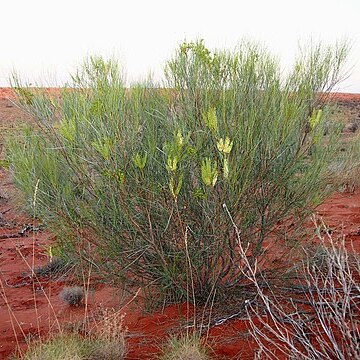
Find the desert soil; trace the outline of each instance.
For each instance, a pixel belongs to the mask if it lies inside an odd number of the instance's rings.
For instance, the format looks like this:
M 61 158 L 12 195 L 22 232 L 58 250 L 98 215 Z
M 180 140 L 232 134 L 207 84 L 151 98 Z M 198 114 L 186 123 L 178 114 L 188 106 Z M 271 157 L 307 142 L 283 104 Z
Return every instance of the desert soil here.
M 54 278 L 43 276 L 36 279 L 31 275 L 31 268 L 42 266 L 49 262 L 49 249 L 54 240 L 53 236 L 38 223 L 23 213 L 16 205 L 16 198 L 10 172 L 0 167 L 0 323 L 0 359 L 5 359 L 18 348 L 24 350 L 28 339 L 44 336 L 50 331 L 55 331 L 60 327 L 64 328 L 70 324 L 81 324 L 85 316 L 96 317 L 97 309 L 123 306 L 125 298 L 123 294 L 100 283 L 91 284 L 91 288 L 88 306 L 76 308 L 68 306 L 59 297 L 60 291 L 66 286 L 73 285 L 77 280 L 66 274 L 58 278 Z M 180 326 L 185 326 L 186 318 L 191 316 L 192 309 L 186 304 L 170 306 L 156 313 L 148 314 L 139 307 L 140 302 L 136 299 L 122 309 L 125 314 L 124 322 L 128 330 L 128 338 L 129 348 L 128 359 L 140 359 L 153 358 L 165 337 L 178 330 Z M 325 203 L 318 207 L 317 212 L 335 234 L 344 235 L 347 242 L 352 242 L 356 250 L 360 252 L 360 188 L 351 193 L 347 192 L 333 194 Z M 209 342 L 212 346 L 215 358 L 230 358 L 253 359 L 255 346 L 249 334 L 249 325 L 245 313 L 241 313 L 221 324 L 211 326 L 209 333 Z M 7 133 L 15 132 L 25 123 L 31 123 L 31 119 L 12 103 L 13 95 L 10 89 L 0 89 L 0 159 L 4 156 L 3 139 Z M 334 94 L 342 114 L 346 114 L 347 124 L 360 124 L 360 94 Z

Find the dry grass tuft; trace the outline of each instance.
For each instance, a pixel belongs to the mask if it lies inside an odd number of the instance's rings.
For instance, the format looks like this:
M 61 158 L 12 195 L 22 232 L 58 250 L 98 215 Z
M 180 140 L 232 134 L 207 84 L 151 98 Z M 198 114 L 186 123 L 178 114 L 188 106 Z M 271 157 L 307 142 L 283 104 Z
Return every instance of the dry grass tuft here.
M 60 333 L 47 341 L 42 343 L 34 344 L 30 345 L 28 352 L 20 359 L 24 360 L 84 360 L 88 359 L 92 352 L 93 345 L 91 340 L 76 334 L 70 334 Z
M 93 330 L 94 337 L 97 339 L 97 347 L 90 357 L 90 360 L 120 360 L 125 358 L 127 350 L 125 338 L 126 330 L 123 324 L 124 315 L 113 309 L 102 309 L 100 314 L 101 320 L 97 322 L 96 326 Z
M 204 345 L 200 337 L 196 335 L 188 335 L 186 336 L 178 337 L 174 337 L 169 340 L 163 351 L 163 353 L 160 358 L 160 360 L 205 360 L 210 359 L 209 354 L 208 348 Z

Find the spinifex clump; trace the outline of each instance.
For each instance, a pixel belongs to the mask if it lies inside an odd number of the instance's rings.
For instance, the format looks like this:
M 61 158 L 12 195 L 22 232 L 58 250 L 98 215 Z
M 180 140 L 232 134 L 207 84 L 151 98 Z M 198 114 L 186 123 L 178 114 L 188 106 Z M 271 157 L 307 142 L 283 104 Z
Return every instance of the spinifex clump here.
M 26 133 L 22 147 L 12 146 L 9 152 L 16 182 L 31 208 L 34 185 L 39 181 L 37 197 L 37 213 L 55 229 L 67 232 L 62 244 L 67 253 L 86 260 L 111 279 L 142 286 L 150 284 L 169 301 L 189 300 L 203 302 L 213 295 L 220 299 L 238 287 L 243 277 L 241 256 L 237 250 L 237 238 L 229 212 L 241 233 L 241 240 L 251 262 L 265 263 L 267 254 L 264 244 L 276 247 L 276 253 L 283 253 L 294 244 L 290 240 L 304 215 L 322 199 L 326 185 L 324 178 L 333 155 L 335 129 L 330 129 L 324 137 L 326 115 L 323 100 L 339 79 L 339 72 L 346 56 L 346 45 L 323 49 L 319 46 L 297 61 L 293 71 L 284 77 L 277 60 L 255 45 L 244 43 L 235 52 L 219 51 L 211 52 L 200 42 L 182 44 L 165 68 L 165 89 L 161 89 L 151 81 L 126 89 L 116 62 L 91 57 L 73 78 L 70 88 L 63 90 L 60 100 L 45 94 L 33 94 L 30 102 L 22 102 L 38 121 L 39 128 Z M 287 233 L 281 225 L 291 216 L 294 226 Z

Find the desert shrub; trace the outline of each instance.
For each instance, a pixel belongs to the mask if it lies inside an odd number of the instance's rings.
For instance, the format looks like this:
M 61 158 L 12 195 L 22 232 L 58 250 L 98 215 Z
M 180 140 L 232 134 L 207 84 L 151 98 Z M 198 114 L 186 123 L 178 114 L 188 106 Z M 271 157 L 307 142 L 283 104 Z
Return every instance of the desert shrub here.
M 241 285 L 243 260 L 238 251 L 234 228 L 224 208 L 224 203 L 241 232 L 247 259 L 253 264 L 265 263 L 269 244 L 281 241 L 277 253 L 286 253 L 303 217 L 320 201 L 329 189 L 325 180 L 337 143 L 338 130 L 335 125 L 324 131 L 326 116 L 326 95 L 339 80 L 341 67 L 346 57 L 346 44 L 327 48 L 319 46 L 300 56 L 293 69 L 288 75 L 283 74 L 278 61 L 262 48 L 245 42 L 235 51 L 209 51 L 201 41 L 182 44 L 165 68 L 165 88 L 161 89 L 151 80 L 126 89 L 117 63 L 94 57 L 86 61 L 60 97 L 36 91 L 29 102 L 28 89 L 15 80 L 16 88 L 26 89 L 27 99 L 19 91 L 20 101 L 37 120 L 38 128 L 27 130 L 21 143 L 10 141 L 9 150 L 15 181 L 30 209 L 34 207 L 33 194 L 37 184 L 36 214 L 54 228 L 67 229 L 67 237 L 61 240 L 66 249 L 104 274 L 110 279 L 140 286 L 151 286 L 169 301 L 191 300 L 203 303 L 212 296 L 221 299 Z M 287 219 L 292 219 L 292 229 L 284 227 Z

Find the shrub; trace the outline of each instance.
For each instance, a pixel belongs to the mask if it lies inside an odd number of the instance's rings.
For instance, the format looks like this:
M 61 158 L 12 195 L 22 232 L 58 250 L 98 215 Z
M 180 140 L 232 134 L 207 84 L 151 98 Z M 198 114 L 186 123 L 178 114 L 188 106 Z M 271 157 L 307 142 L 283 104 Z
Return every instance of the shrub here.
M 281 241 L 280 253 L 286 253 L 293 243 L 288 241 L 299 227 L 301 220 L 321 200 L 328 189 L 325 177 L 336 147 L 337 127 L 327 129 L 328 136 L 323 135 L 327 113 L 324 99 L 339 79 L 340 70 L 346 56 L 346 45 L 338 45 L 333 48 L 315 47 L 297 61 L 292 71 L 286 76 L 282 74 L 278 61 L 258 46 L 245 42 L 237 51 L 209 51 L 201 41 L 182 44 L 165 68 L 165 90 L 152 81 L 125 88 L 117 62 L 94 57 L 85 62 L 73 79 L 70 87 L 63 90 L 60 98 L 36 91 L 29 102 L 21 97 L 24 91 L 18 93 L 20 101 L 37 120 L 39 128 L 26 131 L 21 147 L 17 142 L 10 145 L 10 155 L 15 181 L 30 209 L 34 206 L 33 189 L 38 184 L 36 213 L 55 229 L 66 229 L 67 235 L 61 241 L 67 252 L 83 259 L 111 279 L 119 282 L 151 287 L 169 301 L 205 302 L 211 297 L 221 299 L 241 285 L 243 261 L 237 249 L 236 234 L 223 205 L 227 206 L 241 232 L 247 258 L 252 264 L 266 262 L 268 244 Z M 294 225 L 291 229 L 284 226 L 290 217 Z M 21 88 L 19 81 L 15 79 L 16 88 Z

